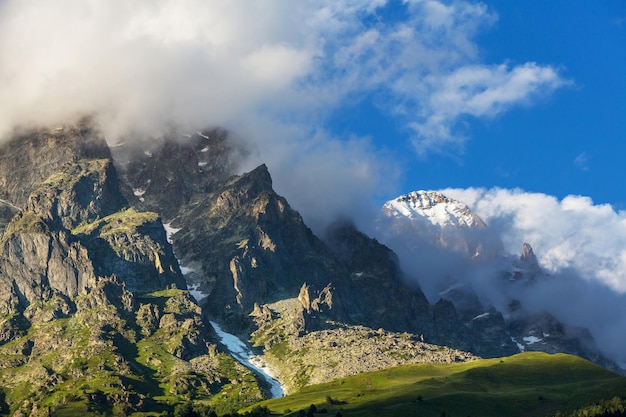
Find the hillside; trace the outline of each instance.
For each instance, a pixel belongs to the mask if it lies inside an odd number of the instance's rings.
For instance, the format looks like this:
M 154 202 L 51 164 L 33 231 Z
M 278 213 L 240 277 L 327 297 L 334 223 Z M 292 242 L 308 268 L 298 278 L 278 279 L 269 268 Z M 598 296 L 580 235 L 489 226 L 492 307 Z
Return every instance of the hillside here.
M 599 400 L 626 396 L 626 378 L 620 376 L 572 355 L 559 354 L 553 355 L 535 352 L 518 354 L 511 357 L 471 361 L 467 363 L 406 365 L 339 379 L 332 382 L 308 387 L 284 398 L 268 400 L 261 403 L 277 415 L 297 416 L 300 410 L 309 410 L 311 403 L 319 410 L 326 409 L 327 415 L 334 416 L 339 412 L 344 416 L 374 417 L 419 415 L 428 416 L 471 416 L 491 417 L 542 416 L 552 415 L 558 411 L 571 411 Z

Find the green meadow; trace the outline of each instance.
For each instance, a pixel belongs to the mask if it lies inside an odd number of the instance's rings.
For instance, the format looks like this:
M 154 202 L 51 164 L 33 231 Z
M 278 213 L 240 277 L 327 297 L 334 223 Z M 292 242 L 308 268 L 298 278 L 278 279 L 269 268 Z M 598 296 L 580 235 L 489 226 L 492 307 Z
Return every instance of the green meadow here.
M 306 388 L 285 397 L 264 401 L 261 405 L 269 408 L 273 414 L 297 416 L 302 410 L 309 411 L 311 404 L 316 410 L 316 415 L 368 417 L 399 416 L 471 417 L 534 416 L 541 417 L 553 415 L 558 411 L 571 411 L 600 400 L 615 397 L 626 397 L 626 378 L 591 363 L 576 356 L 561 354 L 550 355 L 545 353 L 529 352 L 504 358 L 479 360 L 465 363 L 408 365 L 375 372 L 365 373 Z

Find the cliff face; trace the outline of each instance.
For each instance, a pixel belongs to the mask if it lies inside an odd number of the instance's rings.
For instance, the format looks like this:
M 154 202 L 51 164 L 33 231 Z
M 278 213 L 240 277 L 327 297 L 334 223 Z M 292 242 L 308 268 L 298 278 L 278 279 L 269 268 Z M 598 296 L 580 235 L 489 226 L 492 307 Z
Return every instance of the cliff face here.
M 271 177 L 266 166 L 262 165 L 244 175 L 233 175 L 236 158 L 242 153 L 220 130 L 167 138 L 155 149 L 144 143 L 114 149 L 114 155 L 119 155 L 116 163 L 129 201 L 137 207 L 148 207 L 171 220 L 173 246 L 183 268 L 188 284 L 204 296 L 201 303 L 212 318 L 221 322 L 233 332 L 250 332 L 256 329 L 249 315 L 256 307 L 298 297 L 303 301 L 289 327 L 297 333 L 324 328 L 328 320 L 418 334 L 427 341 L 478 351 L 480 339 L 471 336 L 471 329 L 461 323 L 452 304 L 444 300 L 431 306 L 418 286 L 408 286 L 393 252 L 348 224 L 338 224 L 330 229 L 324 241 L 315 236 L 288 202 L 273 190 Z M 509 351 L 495 349 L 499 354 Z
M 111 155 L 108 146 L 99 133 L 87 119 L 76 124 L 68 125 L 55 128 L 18 133 L 14 138 L 0 147 L 0 199 L 7 201 L 20 208 L 25 208 L 33 186 L 45 180 L 63 165 L 83 159 L 110 159 Z
M 23 310 L 34 302 L 47 301 L 56 293 L 71 297 L 86 293 L 100 277 L 118 275 L 132 291 L 151 291 L 173 286 L 186 287 L 157 215 L 153 213 L 140 213 L 128 208 L 128 203 L 122 195 L 106 142 L 84 126 L 45 132 L 37 132 L 20 137 L 4 146 L 0 159 L 5 162 L 15 155 L 23 155 L 19 169 L 4 177 L 8 189 L 19 188 L 17 193 L 5 193 L 6 200 L 15 207 L 23 207 L 8 223 L 1 241 L 0 274 L 0 302 L 6 314 Z M 0 166 L 6 173 L 11 163 Z
M 0 214 L 3 235 L 0 240 L 0 388 L 5 394 L 0 399 L 0 412 L 10 412 L 16 415 L 58 415 L 102 412 L 125 415 L 138 411 L 171 409 L 173 404 L 191 396 L 209 398 L 235 393 L 240 399 L 221 411 L 226 412 L 262 398 L 263 394 L 252 374 L 218 351 L 210 327 L 205 322 L 200 309 L 189 294 L 158 214 L 133 208 L 123 195 L 107 144 L 97 131 L 85 124 L 19 135 L 0 148 L 0 193 L 3 198 Z
M 287 202 L 272 190 L 271 178 L 265 166 L 261 166 L 251 172 L 231 179 L 186 214 L 181 222 L 186 226 L 173 237 L 175 248 L 182 253 L 183 264 L 198 265 L 200 290 L 208 294 L 207 307 L 212 314 L 219 316 L 232 314 L 248 315 L 255 303 L 264 303 L 296 295 L 304 281 L 320 287 L 337 280 L 341 269 L 322 243 L 304 224 L 299 214 L 290 208 Z

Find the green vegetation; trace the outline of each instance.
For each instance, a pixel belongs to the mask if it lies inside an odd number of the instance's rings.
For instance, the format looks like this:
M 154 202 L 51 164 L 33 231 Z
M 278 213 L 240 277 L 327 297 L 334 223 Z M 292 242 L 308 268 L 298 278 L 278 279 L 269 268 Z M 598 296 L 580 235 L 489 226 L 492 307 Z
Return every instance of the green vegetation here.
M 38 320 L 30 323 L 21 315 L 7 316 L 2 321 L 4 328 L 20 330 L 15 337 L 0 346 L 0 414 L 68 416 L 147 416 L 172 415 L 178 404 L 191 403 L 198 410 L 208 410 L 223 415 L 259 402 L 263 397 L 254 375 L 228 355 L 218 352 L 215 345 L 208 346 L 201 332 L 202 325 L 199 307 L 190 301 L 188 291 L 169 289 L 136 296 L 134 309 L 121 302 L 103 302 L 102 297 L 111 297 L 116 293 L 112 287 L 121 284 L 109 279 L 89 294 L 75 298 L 75 306 L 62 297 L 31 305 L 26 313 Z M 145 332 L 139 319 L 148 320 L 153 313 L 154 320 Z
M 51 185 L 58 188 L 64 188 L 68 189 L 72 188 L 68 184 L 72 185 L 79 181 L 81 177 L 83 177 L 91 173 L 103 172 L 110 161 L 109 159 L 84 159 L 73 163 L 69 163 L 63 166 L 63 169 L 53 173 L 44 181 L 43 180 L 42 185 Z
M 157 221 L 159 217 L 155 212 L 138 212 L 133 208 L 128 208 L 88 224 L 83 224 L 78 226 L 72 230 L 72 234 L 77 235 L 89 235 L 98 229 L 100 236 L 106 236 L 121 233 L 127 233 L 144 224 Z
M 34 214 L 27 212 L 19 212 L 8 225 L 4 235 L 5 239 L 10 236 L 21 233 L 45 233 L 49 230 L 40 217 Z
M 269 400 L 261 403 L 276 414 L 297 416 L 300 410 L 308 410 L 311 404 L 316 404 L 319 409 L 323 408 L 332 416 L 339 412 L 346 416 L 390 416 L 413 415 L 436 416 L 477 416 L 485 417 L 516 416 L 534 416 L 541 417 L 561 411 L 568 412 L 602 399 L 626 395 L 626 378 L 620 376 L 577 357 L 563 354 L 551 355 L 543 353 L 528 352 L 501 359 L 480 360 L 455 364 L 438 364 L 406 365 L 375 372 L 361 374 L 314 386 L 307 387 L 296 393 L 283 398 Z
M 602 400 L 592 405 L 587 406 L 569 413 L 565 413 L 558 411 L 555 415 L 555 417 L 622 417 L 626 416 L 626 400 L 618 397 L 614 397 L 609 400 Z

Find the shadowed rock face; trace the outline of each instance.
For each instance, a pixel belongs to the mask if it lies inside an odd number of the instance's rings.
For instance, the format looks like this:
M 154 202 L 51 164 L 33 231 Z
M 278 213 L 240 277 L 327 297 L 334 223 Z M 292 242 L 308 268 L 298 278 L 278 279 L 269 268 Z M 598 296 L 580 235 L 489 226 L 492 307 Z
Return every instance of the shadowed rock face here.
M 145 139 L 135 138 L 129 142 L 114 146 L 112 152 L 117 170 L 122 180 L 122 190 L 128 201 L 138 208 L 156 212 L 166 221 L 170 221 L 187 210 L 205 196 L 223 185 L 228 178 L 236 173 L 236 158 L 245 152 L 235 144 L 228 140 L 227 132 L 219 128 L 189 135 L 173 134 L 160 138 L 149 138 Z
M 61 228 L 72 229 L 81 224 L 88 224 L 98 219 L 112 214 L 129 205 L 120 192 L 116 174 L 110 159 L 82 159 L 75 162 L 66 163 L 62 165 L 44 181 L 34 184 L 25 210 L 39 216 L 54 228 Z
M 271 176 L 264 164 L 252 171 L 239 176 L 225 176 L 225 169 L 218 169 L 217 173 L 194 171 L 189 181 L 179 186 L 190 193 L 189 202 L 172 209 L 169 191 L 158 193 L 143 189 L 138 204 L 148 204 L 158 212 L 161 201 L 167 213 L 178 213 L 171 225 L 182 230 L 172 236 L 174 248 L 183 265 L 190 269 L 186 280 L 207 297 L 201 302 L 212 317 L 221 321 L 234 333 L 253 325 L 249 315 L 256 306 L 299 296 L 304 285 L 315 308 L 304 306 L 292 327 L 298 331 L 307 331 L 324 327 L 326 320 L 341 321 L 397 331 L 409 331 L 421 334 L 428 340 L 468 348 L 467 330 L 459 321 L 451 304 L 443 301 L 431 307 L 419 288 L 407 288 L 394 254 L 387 248 L 348 225 L 335 226 L 330 232 L 326 243 L 317 238 L 285 200 L 273 191 Z M 175 173 L 180 165 L 175 156 L 167 153 L 183 149 L 182 158 L 187 159 L 204 149 L 213 149 L 213 159 L 221 162 L 223 167 L 235 166 L 218 152 L 230 152 L 224 137 L 208 133 L 190 137 L 188 143 L 175 142 L 142 158 L 141 169 L 131 168 L 138 163 L 131 161 L 126 165 L 124 179 L 133 181 L 129 173 L 135 170 L 143 175 L 156 171 L 156 163 L 162 171 Z M 145 178 L 143 183 L 150 184 L 162 181 Z

